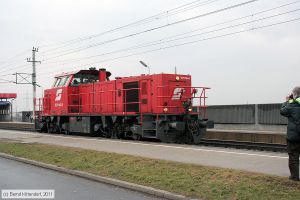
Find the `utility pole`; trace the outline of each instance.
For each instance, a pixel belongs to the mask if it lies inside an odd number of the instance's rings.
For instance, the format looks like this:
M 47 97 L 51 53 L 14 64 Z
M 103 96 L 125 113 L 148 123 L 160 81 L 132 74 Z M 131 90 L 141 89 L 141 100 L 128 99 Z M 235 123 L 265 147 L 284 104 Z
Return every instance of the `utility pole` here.
M 27 58 L 27 62 L 31 62 L 32 64 L 32 77 L 33 93 L 33 112 L 32 117 L 36 128 L 36 63 L 41 63 L 41 61 L 36 61 L 35 54 L 37 51 L 38 53 L 38 48 L 33 47 L 32 50 L 32 60 L 29 58 Z

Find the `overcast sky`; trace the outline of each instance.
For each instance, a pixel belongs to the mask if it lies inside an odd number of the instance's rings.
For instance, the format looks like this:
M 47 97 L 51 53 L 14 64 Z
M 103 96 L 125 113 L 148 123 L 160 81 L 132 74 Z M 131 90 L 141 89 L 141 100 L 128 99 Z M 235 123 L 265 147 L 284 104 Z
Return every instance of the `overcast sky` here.
M 36 60 L 41 60 L 42 64 L 37 64 L 37 82 L 44 88 L 50 88 L 53 81 L 53 76 L 57 73 L 92 67 L 100 68 L 105 67 L 115 76 L 126 76 L 147 73 L 147 69 L 141 66 L 138 61 L 142 60 L 151 67 L 151 73 L 173 73 L 176 66 L 179 73 L 192 75 L 193 86 L 208 86 L 212 88 L 209 92 L 208 105 L 225 104 L 280 103 L 295 85 L 299 85 L 300 63 L 299 49 L 300 45 L 300 10 L 300 2 L 291 0 L 261 0 L 231 8 L 228 8 L 248 1 L 245 0 L 155 0 L 149 1 L 141 0 L 5 0 L 0 0 L 0 45 L 0 79 L 14 80 L 13 75 L 4 75 L 19 72 L 32 73 L 31 64 L 26 62 L 26 58 L 31 56 L 31 50 L 32 46 L 39 47 Z M 17 106 L 14 110 L 28 110 L 32 104 L 31 100 L 32 90 L 31 85 L 17 85 L 10 83 L 0 83 L 0 92 L 18 92 Z M 141 20 L 149 18 L 133 26 L 104 34 L 107 31 Z M 178 23 L 174 23 L 196 16 L 197 18 Z M 153 18 L 148 17 L 161 13 Z M 38 89 L 40 96 L 42 89 Z

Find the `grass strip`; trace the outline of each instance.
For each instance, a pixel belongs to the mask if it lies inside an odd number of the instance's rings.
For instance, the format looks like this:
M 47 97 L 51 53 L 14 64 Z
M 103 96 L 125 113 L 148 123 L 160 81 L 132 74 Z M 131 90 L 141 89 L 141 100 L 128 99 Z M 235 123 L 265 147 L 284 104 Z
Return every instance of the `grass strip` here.
M 0 152 L 6 153 L 12 155 L 26 158 L 75 170 L 79 170 L 99 175 L 113 178 L 152 187 L 193 197 L 205 199 L 259 199 L 269 200 L 279 199 L 290 200 L 300 199 L 300 183 L 291 181 L 286 178 L 236 170 L 226 169 L 165 161 L 112 153 L 101 152 L 76 148 L 39 144 L 29 144 L 8 142 L 0 141 Z

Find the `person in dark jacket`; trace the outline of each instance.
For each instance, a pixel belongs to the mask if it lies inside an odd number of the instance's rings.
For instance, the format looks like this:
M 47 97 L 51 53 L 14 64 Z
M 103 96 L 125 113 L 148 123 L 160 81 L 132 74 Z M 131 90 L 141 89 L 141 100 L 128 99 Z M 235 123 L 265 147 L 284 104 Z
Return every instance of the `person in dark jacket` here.
M 291 175 L 289 178 L 290 179 L 295 181 L 299 181 L 299 166 L 300 144 L 300 131 L 298 126 L 300 126 L 300 87 L 295 87 L 292 92 L 291 96 L 286 97 L 286 101 L 282 106 L 280 112 L 280 114 L 288 118 L 287 133 L 286 137 L 287 139 L 287 147 L 289 158 L 289 167 Z

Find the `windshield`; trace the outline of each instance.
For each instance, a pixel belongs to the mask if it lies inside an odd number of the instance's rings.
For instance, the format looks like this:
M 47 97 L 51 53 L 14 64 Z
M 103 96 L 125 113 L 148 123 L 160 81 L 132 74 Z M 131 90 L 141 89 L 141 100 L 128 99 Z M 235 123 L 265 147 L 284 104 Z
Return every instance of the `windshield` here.
M 75 74 L 71 84 L 71 86 L 74 86 L 82 84 L 86 84 L 96 82 L 98 80 L 98 76 L 94 74 L 89 74 L 77 73 L 79 74 Z
M 70 78 L 70 76 L 66 76 L 64 77 L 60 77 L 56 78 L 54 82 L 53 87 L 59 87 L 66 86 L 66 85 L 68 82 Z

